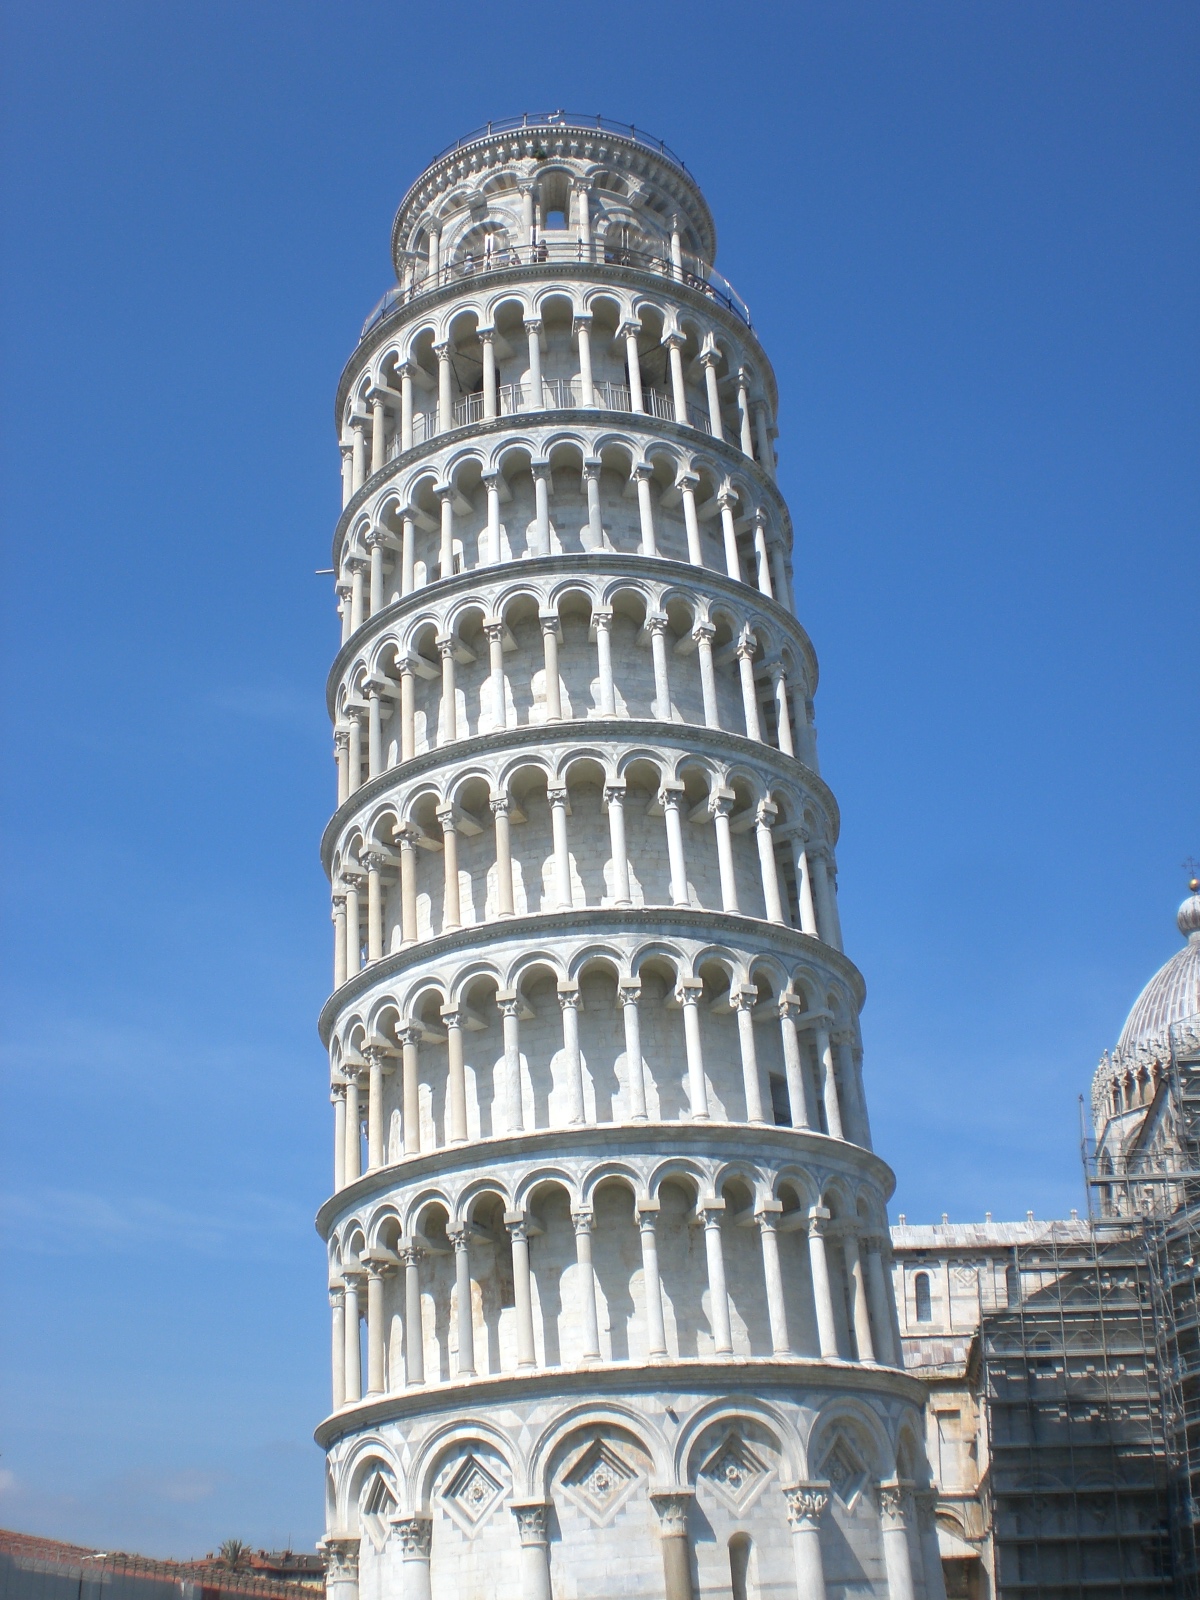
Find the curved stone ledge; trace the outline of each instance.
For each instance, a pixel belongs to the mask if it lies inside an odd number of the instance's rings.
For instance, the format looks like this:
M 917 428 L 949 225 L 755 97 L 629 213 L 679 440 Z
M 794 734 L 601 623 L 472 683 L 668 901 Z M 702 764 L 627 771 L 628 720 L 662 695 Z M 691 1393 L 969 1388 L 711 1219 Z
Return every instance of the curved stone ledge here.
M 539 948 L 551 946 L 556 937 L 578 939 L 583 931 L 592 934 L 629 931 L 644 939 L 655 930 L 692 932 L 706 947 L 713 944 L 716 924 L 726 931 L 720 942 L 746 952 L 781 952 L 827 968 L 848 986 L 860 1009 L 865 1000 L 865 983 L 860 972 L 844 954 L 820 940 L 783 925 L 724 912 L 699 911 L 681 907 L 625 908 L 611 907 L 548 912 L 475 925 L 434 936 L 410 948 L 387 955 L 357 973 L 330 996 L 319 1014 L 318 1027 L 322 1042 L 327 1048 L 338 1016 L 364 994 L 412 968 L 431 966 L 448 955 L 494 945 L 503 937 L 505 943 L 536 939 Z
M 490 1171 L 501 1162 L 539 1161 L 545 1153 L 562 1147 L 564 1131 L 570 1131 L 571 1158 L 591 1162 L 609 1152 L 632 1158 L 644 1153 L 707 1156 L 724 1160 L 743 1158 L 759 1164 L 772 1160 L 785 1164 L 807 1159 L 814 1165 L 866 1177 L 877 1183 L 885 1202 L 894 1191 L 895 1177 L 887 1162 L 867 1148 L 811 1129 L 790 1129 L 713 1121 L 705 1125 L 678 1121 L 667 1123 L 630 1123 L 594 1124 L 568 1129 L 548 1128 L 475 1140 L 404 1157 L 399 1162 L 370 1171 L 323 1202 L 315 1217 L 316 1232 L 326 1240 L 341 1218 L 388 1191 L 481 1166 Z
M 713 1361 L 667 1361 L 639 1366 L 623 1363 L 593 1363 L 567 1368 L 546 1369 L 533 1374 L 499 1374 L 454 1381 L 365 1400 L 326 1417 L 313 1433 L 316 1443 L 327 1450 L 340 1439 L 388 1421 L 436 1416 L 445 1410 L 468 1411 L 494 1403 L 511 1404 L 520 1400 L 560 1400 L 565 1383 L 581 1385 L 598 1398 L 623 1394 L 662 1395 L 667 1407 L 677 1408 L 681 1389 L 691 1392 L 707 1390 L 730 1399 L 748 1401 L 766 1391 L 777 1396 L 793 1389 L 795 1401 L 812 1406 L 828 1395 L 879 1396 L 919 1408 L 924 1405 L 925 1385 L 899 1370 L 826 1358 L 766 1357 Z

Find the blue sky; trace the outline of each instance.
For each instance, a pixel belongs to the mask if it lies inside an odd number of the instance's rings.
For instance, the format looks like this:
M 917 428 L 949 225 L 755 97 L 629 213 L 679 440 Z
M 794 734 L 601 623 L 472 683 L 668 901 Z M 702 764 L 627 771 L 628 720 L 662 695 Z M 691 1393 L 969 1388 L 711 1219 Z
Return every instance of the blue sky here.
M 564 105 L 644 124 L 684 154 L 719 222 L 721 267 L 748 301 L 781 383 L 781 476 L 797 528 L 798 607 L 823 662 L 817 712 L 824 770 L 842 804 L 841 899 L 848 949 L 867 977 L 867 1073 L 877 1144 L 899 1173 L 895 1208 L 918 1220 L 1063 1214 L 1080 1203 L 1077 1098 L 1144 980 L 1173 951 L 1184 856 L 1197 853 L 1197 11 L 1193 5 L 1003 0 L 938 3 L 399 5 L 396 0 L 176 5 L 4 3 L 3 483 L 6 651 L 0 1524 L 165 1555 L 201 1553 L 226 1536 L 309 1547 L 320 1531 L 320 1465 L 310 1433 L 327 1400 L 328 1316 L 313 1215 L 329 1181 L 330 1117 L 314 1018 L 330 977 L 330 921 L 316 844 L 335 789 L 322 687 L 337 635 L 325 567 L 339 496 L 332 390 L 364 316 L 387 286 L 389 221 L 407 184 L 442 145 L 493 116 Z

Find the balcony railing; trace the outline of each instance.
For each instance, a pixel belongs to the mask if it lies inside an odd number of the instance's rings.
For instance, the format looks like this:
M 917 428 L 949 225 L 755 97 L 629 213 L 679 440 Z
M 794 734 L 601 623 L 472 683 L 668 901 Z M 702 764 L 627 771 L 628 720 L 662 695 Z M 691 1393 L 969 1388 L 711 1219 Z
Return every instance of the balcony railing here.
M 751 326 L 749 309 L 728 280 L 700 258 L 686 254 L 677 266 L 668 252 L 658 253 L 610 245 L 590 244 L 571 238 L 545 237 L 528 246 L 496 248 L 477 258 L 471 255 L 442 265 L 437 272 L 421 271 L 409 282 L 389 290 L 364 323 L 361 338 L 395 309 L 439 288 L 495 271 L 519 268 L 536 268 L 555 263 L 598 263 L 649 272 L 680 283 L 718 302 Z
M 442 150 L 428 165 L 434 165 L 445 157 L 478 141 L 500 134 L 522 130 L 544 131 L 550 136 L 572 129 L 605 132 L 629 139 L 670 161 L 684 172 L 688 170 L 683 160 L 663 141 L 635 127 L 599 115 L 571 113 L 563 109 L 547 113 L 525 113 L 521 116 L 492 121 L 464 136 Z
M 540 407 L 533 403 L 531 385 L 522 383 L 506 383 L 498 386 L 498 416 L 509 416 L 540 409 L 582 409 L 581 388 L 579 379 L 542 379 L 543 398 Z M 593 386 L 596 409 L 632 413 L 632 400 L 629 386 L 597 381 Z M 483 393 L 473 393 L 453 402 L 453 427 L 458 428 L 484 421 Z M 643 414 L 671 422 L 678 421 L 673 396 L 651 388 L 643 388 Z M 413 413 L 413 447 L 428 442 L 438 433 L 436 411 Z M 689 404 L 685 425 L 711 435 L 711 423 L 707 413 Z M 401 438 L 397 432 L 388 449 L 388 459 L 395 459 L 401 452 Z

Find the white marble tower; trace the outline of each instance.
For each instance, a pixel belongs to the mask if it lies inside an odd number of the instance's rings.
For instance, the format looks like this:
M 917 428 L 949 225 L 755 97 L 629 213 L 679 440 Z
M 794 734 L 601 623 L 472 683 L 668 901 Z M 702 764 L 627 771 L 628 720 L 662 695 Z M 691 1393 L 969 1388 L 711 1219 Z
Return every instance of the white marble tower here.
M 337 390 L 345 504 L 333 540 L 343 637 L 327 690 L 338 755 L 338 806 L 323 839 L 336 934 L 334 987 L 319 1024 L 331 1058 L 335 1186 L 318 1219 L 329 1249 L 334 1404 L 317 1437 L 327 1452 L 328 1583 L 341 1600 L 564 1600 L 577 1596 L 939 1599 L 943 1594 L 923 1448 L 922 1389 L 900 1370 L 884 1211 L 893 1176 L 872 1150 L 860 1074 L 861 976 L 841 950 L 834 868 L 838 807 L 818 772 L 811 712 L 817 661 L 793 606 L 791 519 L 775 484 L 775 381 L 741 298 L 713 268 L 715 225 L 698 187 L 673 152 L 633 128 L 564 114 L 492 124 L 434 160 L 402 201 L 392 233 L 396 286 L 370 318 Z

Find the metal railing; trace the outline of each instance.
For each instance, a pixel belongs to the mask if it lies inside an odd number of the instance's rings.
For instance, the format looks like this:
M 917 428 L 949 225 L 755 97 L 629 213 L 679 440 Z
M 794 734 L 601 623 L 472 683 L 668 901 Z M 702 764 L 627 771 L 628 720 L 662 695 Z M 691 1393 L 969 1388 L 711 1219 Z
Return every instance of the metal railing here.
M 614 134 L 630 140 L 670 161 L 686 174 L 688 170 L 682 158 L 661 140 L 631 124 L 626 124 L 600 115 L 572 113 L 561 109 L 546 113 L 524 113 L 520 116 L 496 120 L 476 129 L 444 148 L 429 162 L 430 167 L 448 156 L 478 141 L 500 134 L 522 130 L 543 130 L 551 134 L 573 128 Z
M 542 378 L 542 406 L 533 405 L 531 385 L 523 383 L 506 383 L 498 386 L 498 416 L 509 416 L 539 409 L 583 409 L 580 379 L 554 379 Z M 633 414 L 632 396 L 628 386 L 600 380 L 593 384 L 595 409 Z M 480 391 L 455 400 L 453 407 L 453 427 L 458 428 L 484 421 L 484 397 Z M 678 421 L 673 396 L 651 388 L 643 388 L 643 413 L 670 422 Z M 413 413 L 413 447 L 429 442 L 439 432 L 435 411 Z M 687 408 L 686 425 L 710 435 L 712 431 L 709 415 L 690 404 Z M 389 444 L 387 459 L 392 460 L 402 453 L 401 438 L 398 431 Z
M 471 254 L 442 265 L 437 271 L 417 270 L 411 280 L 388 291 L 364 322 L 360 339 L 397 308 L 435 290 L 491 272 L 519 268 L 535 268 L 556 263 L 608 265 L 649 272 L 681 284 L 723 305 L 751 327 L 752 321 L 748 307 L 727 279 L 700 258 L 686 253 L 678 266 L 671 258 L 669 251 L 656 252 L 567 238 L 560 239 L 544 237 L 527 246 L 495 248 L 477 258 Z

